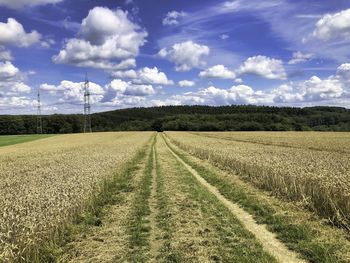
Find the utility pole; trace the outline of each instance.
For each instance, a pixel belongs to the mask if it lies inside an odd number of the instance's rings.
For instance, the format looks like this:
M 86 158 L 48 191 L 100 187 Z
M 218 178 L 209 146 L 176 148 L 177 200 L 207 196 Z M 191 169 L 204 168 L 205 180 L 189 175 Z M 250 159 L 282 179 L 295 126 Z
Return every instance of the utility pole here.
M 41 105 L 40 92 L 40 88 L 38 88 L 37 99 L 37 134 L 41 134 L 43 133 L 42 124 L 42 120 Z
M 86 72 L 84 86 L 84 133 L 90 132 L 89 133 L 93 132 L 92 131 L 91 122 L 91 112 L 90 99 L 89 82 L 88 77 Z

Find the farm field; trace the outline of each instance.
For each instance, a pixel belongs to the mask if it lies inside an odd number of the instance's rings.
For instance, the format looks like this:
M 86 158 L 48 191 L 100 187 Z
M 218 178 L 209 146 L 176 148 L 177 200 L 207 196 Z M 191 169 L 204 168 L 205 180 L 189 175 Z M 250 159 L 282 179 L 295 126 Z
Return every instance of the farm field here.
M 348 134 L 318 133 L 211 133 L 167 132 L 163 133 L 141 132 L 106 133 L 63 135 L 0 148 L 0 207 L 4 208 L 0 215 L 0 262 L 325 262 L 350 262 L 348 182 L 349 178 Z
M 32 141 L 40 139 L 47 138 L 52 136 L 54 135 L 6 135 L 4 136 L 0 136 L 0 147 L 5 146 L 21 143 Z
M 282 197 L 300 202 L 314 211 L 335 223 L 350 229 L 350 155 L 347 150 L 350 142 L 348 133 L 294 133 L 261 133 L 257 132 L 249 133 L 195 133 L 169 132 L 168 135 L 172 142 L 200 158 L 208 159 L 213 163 L 232 170 L 262 189 L 269 190 Z

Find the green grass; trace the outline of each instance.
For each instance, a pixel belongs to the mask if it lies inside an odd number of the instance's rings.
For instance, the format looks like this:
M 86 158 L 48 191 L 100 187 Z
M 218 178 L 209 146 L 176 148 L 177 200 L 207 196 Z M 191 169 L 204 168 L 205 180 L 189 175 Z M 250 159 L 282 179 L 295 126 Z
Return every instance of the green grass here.
M 169 147 L 187 163 L 193 167 L 206 181 L 217 188 L 223 196 L 232 201 L 239 204 L 248 212 L 252 214 L 258 223 L 266 224 L 269 229 L 277 234 L 278 238 L 287 244 L 288 247 L 300 253 L 311 262 L 328 263 L 342 263 L 347 261 L 342 259 L 341 255 L 341 251 L 347 251 L 349 244 L 344 238 L 340 238 L 333 235 L 334 231 L 331 230 L 327 233 L 328 226 L 323 227 L 315 218 L 315 222 L 311 222 L 309 217 L 305 217 L 305 223 L 300 223 L 300 218 L 296 217 L 302 213 L 291 211 L 285 211 L 279 207 L 274 206 L 266 197 L 262 198 L 256 193 L 247 188 L 244 184 L 232 183 L 220 174 L 219 169 L 211 169 L 197 161 L 187 153 L 171 145 L 165 140 Z
M 169 198 L 167 195 L 165 187 L 165 180 L 163 171 L 158 158 L 157 147 L 155 147 L 156 165 L 156 183 L 157 187 L 156 191 L 157 205 L 158 211 L 157 218 L 157 226 L 162 230 L 163 234 L 162 238 L 164 242 L 159 255 L 157 259 L 158 262 L 169 263 L 174 263 L 181 262 L 181 254 L 175 250 L 172 244 L 174 228 L 171 223 L 171 214 L 169 210 Z
M 150 230 L 149 222 L 147 218 L 150 213 L 150 207 L 149 200 L 151 193 L 152 178 L 153 164 L 153 155 L 154 147 L 156 140 L 155 138 L 152 142 L 145 168 L 133 203 L 133 210 L 131 214 L 129 229 L 130 237 L 129 241 L 130 251 L 128 258 L 130 262 L 143 262 L 147 261 L 147 252 L 150 246 L 149 242 Z
M 55 135 L 6 135 L 4 136 L 0 136 L 0 147 L 5 146 L 17 144 L 27 142 L 45 138 L 50 137 Z

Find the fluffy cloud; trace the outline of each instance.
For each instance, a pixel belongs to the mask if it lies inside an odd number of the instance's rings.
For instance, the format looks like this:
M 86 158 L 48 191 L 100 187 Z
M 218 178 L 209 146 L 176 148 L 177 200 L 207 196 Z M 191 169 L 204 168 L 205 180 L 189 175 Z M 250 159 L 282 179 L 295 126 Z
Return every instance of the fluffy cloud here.
M 13 59 L 12 55 L 10 51 L 5 49 L 4 47 L 0 46 L 0 61 L 9 61 L 13 60 Z
M 212 67 L 200 72 L 199 77 L 228 79 L 237 80 L 238 84 L 242 80 L 236 77 L 245 74 L 255 74 L 268 79 L 286 79 L 287 75 L 285 70 L 283 66 L 283 62 L 280 60 L 259 55 L 260 56 L 249 57 L 237 70 L 231 70 L 223 65 L 216 65 Z M 303 54 L 299 54 L 299 53 L 295 55 L 300 55 L 306 56 Z M 299 60 L 301 59 L 299 56 Z
M 36 101 L 32 99 L 25 97 L 21 96 L 1 97 L 0 95 L 0 109 L 6 110 L 13 109 L 17 109 L 20 107 L 32 107 L 36 106 Z
M 89 67 L 113 70 L 123 70 L 136 66 L 135 58 L 138 54 L 141 46 L 144 45 L 147 32 L 141 30 L 139 26 L 128 19 L 127 12 L 118 9 L 114 11 L 104 7 L 96 7 L 91 10 L 86 18 L 82 22 L 79 33 L 82 38 L 77 38 L 69 39 L 62 50 L 53 59 L 54 63 L 70 64 L 83 67 Z
M 228 89 L 223 89 L 212 86 L 201 90 L 197 92 L 188 92 L 182 95 L 173 96 L 173 99 L 178 100 L 180 104 L 187 104 L 218 105 L 245 104 L 269 103 L 269 102 L 267 97 L 259 91 L 255 92 L 251 87 L 244 85 L 239 85 L 237 86 L 233 86 Z
M 59 102 L 64 103 L 79 104 L 83 102 L 84 98 L 84 82 L 74 82 L 66 80 L 63 80 L 58 86 L 45 83 L 40 86 L 40 90 L 48 91 L 52 94 L 54 94 L 59 98 Z M 92 103 L 96 103 L 100 101 L 105 93 L 104 89 L 99 85 L 90 81 L 89 85 L 89 89 L 91 96 L 90 98 Z
M 236 77 L 236 76 L 235 72 L 230 70 L 223 65 L 216 65 L 212 67 L 200 72 L 199 75 L 200 77 L 213 78 L 231 79 L 235 79 Z
M 14 19 L 12 18 L 8 18 L 6 23 L 4 23 L 0 22 L 0 45 L 13 45 L 21 47 L 27 47 L 31 45 L 40 41 L 41 35 L 36 31 L 35 30 L 29 33 L 26 33 L 22 25 Z
M 255 90 L 251 87 L 244 85 L 233 86 L 229 89 L 225 89 L 212 86 L 195 92 L 187 92 L 181 95 L 172 96 L 171 98 L 181 104 L 201 104 L 218 105 L 241 104 L 285 105 L 297 105 L 301 106 L 306 105 L 335 104 L 339 101 L 344 100 L 350 97 L 350 90 L 349 86 L 350 80 L 350 64 L 343 64 L 338 67 L 336 74 L 323 79 L 314 76 L 307 80 L 294 83 L 292 82 L 281 85 L 275 89 L 267 90 Z
M 118 79 L 114 79 L 110 84 L 107 85 L 107 89 L 115 91 L 117 96 L 123 95 L 128 96 L 146 96 L 155 94 L 155 90 L 153 89 L 152 85 L 142 85 L 144 84 L 138 85 L 134 84 L 130 82 L 126 82 Z
M 316 76 L 313 76 L 308 80 L 296 83 L 287 84 L 283 85 L 278 88 L 273 90 L 272 92 L 275 98 L 274 101 L 277 102 L 289 103 L 290 102 L 309 102 L 316 103 L 323 101 L 334 101 L 338 99 L 347 98 L 349 97 L 350 93 L 349 85 L 350 81 L 350 64 L 346 63 L 339 66 L 337 70 L 335 75 L 329 76 L 328 78 L 322 79 Z
M 150 101 L 144 97 L 153 96 L 156 92 L 152 85 L 136 84 L 118 79 L 115 79 L 105 86 L 106 92 L 104 97 L 101 103 L 103 106 L 112 107 L 110 106 L 117 107 L 123 107 L 148 106 Z
M 121 78 L 136 79 L 138 75 L 136 71 L 132 69 L 124 71 L 115 71 L 111 73 L 112 77 L 115 78 Z
M 167 13 L 162 22 L 164 26 L 165 25 L 175 25 L 179 24 L 178 19 L 182 17 L 186 16 L 186 13 L 182 11 L 180 12 L 175 11 L 171 11 Z
M 142 69 L 141 69 L 138 74 L 138 80 L 140 83 L 147 84 L 165 85 L 169 85 L 173 84 L 173 81 L 169 80 L 164 72 L 160 72 L 157 67 L 151 68 L 146 67 Z
M 251 57 L 246 60 L 240 67 L 238 70 L 239 75 L 240 74 L 255 74 L 268 79 L 286 79 L 287 75 L 283 66 L 283 62 L 280 60 L 259 55 L 257 56 Z
M 312 35 L 322 40 L 329 40 L 329 39 L 341 37 L 342 38 L 346 38 L 350 37 L 350 9 L 349 9 L 333 14 L 327 14 L 320 19 L 316 24 L 316 27 Z
M 0 0 L 0 6 L 5 6 L 7 7 L 16 9 L 25 7 L 26 6 L 33 6 L 49 4 L 53 4 L 58 3 L 64 1 L 62 0 L 29 0 L 31 1 L 25 0 Z
M 175 63 L 175 71 L 188 71 L 196 67 L 200 67 L 205 65 L 204 57 L 209 56 L 210 50 L 208 46 L 198 44 L 191 41 L 185 41 L 187 42 L 178 43 L 174 44 L 171 48 L 164 48 L 159 51 L 158 55 L 163 58 L 165 58 L 174 63 Z
M 185 80 L 181 80 L 183 81 L 179 81 L 178 83 L 180 87 L 191 87 L 195 85 L 195 82 L 193 81 Z
M 17 82 L 13 84 L 11 90 L 16 94 L 24 93 L 28 93 L 32 90 L 31 89 L 29 86 L 22 82 Z
M 132 79 L 132 82 L 136 84 L 143 84 L 164 85 L 170 85 L 174 84 L 173 81 L 168 79 L 167 75 L 163 72 L 159 71 L 160 70 L 156 67 L 151 68 L 147 67 L 145 67 L 137 71 L 133 70 L 121 71 L 115 71 L 111 73 L 112 76 L 116 78 L 125 78 Z
M 24 74 L 21 73 L 19 69 L 10 62 L 6 61 L 7 62 L 0 62 L 0 91 L 7 96 L 15 96 L 19 94 L 28 93 L 32 90 L 31 89 L 30 87 L 24 83 Z
M 18 68 L 14 66 L 11 62 L 7 61 L 5 62 L 0 62 L 0 81 L 6 81 L 13 80 L 17 75 L 18 77 L 19 72 L 20 72 Z
M 341 65 L 337 68 L 336 76 L 340 79 L 345 82 L 350 82 L 350 63 L 345 63 Z
M 298 52 L 294 52 L 292 58 L 288 63 L 289 64 L 296 64 L 300 63 L 305 62 L 313 58 L 313 54 L 309 53 L 303 53 L 299 51 Z

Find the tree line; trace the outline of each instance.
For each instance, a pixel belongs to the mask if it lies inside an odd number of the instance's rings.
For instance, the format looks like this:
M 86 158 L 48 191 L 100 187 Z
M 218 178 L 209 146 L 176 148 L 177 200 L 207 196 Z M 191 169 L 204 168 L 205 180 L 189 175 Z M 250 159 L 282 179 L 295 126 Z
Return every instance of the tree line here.
M 350 110 L 339 107 L 310 107 L 304 108 L 257 106 L 245 105 L 233 106 L 170 106 L 143 108 L 132 108 L 92 114 L 92 129 L 97 132 L 108 131 L 129 131 L 133 130 L 138 131 L 161 131 L 165 130 L 184 131 L 309 131 L 313 130 L 320 131 L 350 131 Z M 81 114 L 56 114 L 50 115 L 42 116 L 43 129 L 44 133 L 50 134 L 65 133 L 79 133 L 83 131 L 84 116 Z M 37 116 L 33 115 L 0 115 L 0 135 L 19 134 L 32 134 L 36 133 Z

